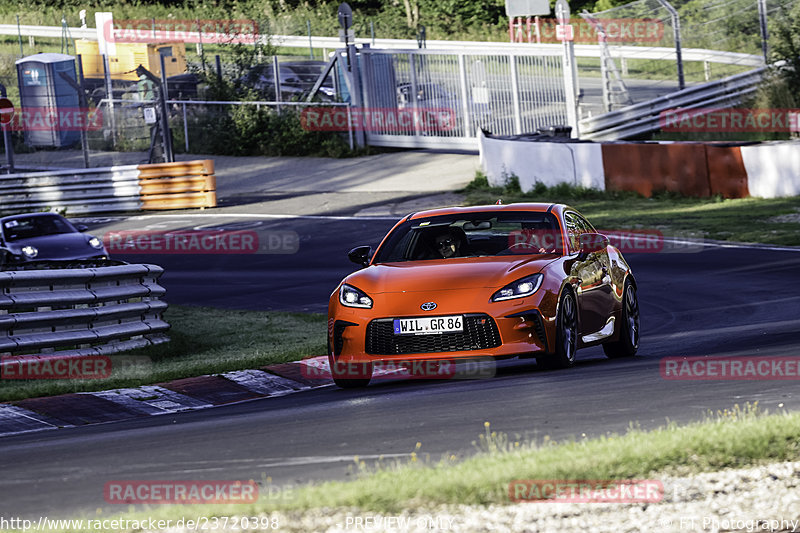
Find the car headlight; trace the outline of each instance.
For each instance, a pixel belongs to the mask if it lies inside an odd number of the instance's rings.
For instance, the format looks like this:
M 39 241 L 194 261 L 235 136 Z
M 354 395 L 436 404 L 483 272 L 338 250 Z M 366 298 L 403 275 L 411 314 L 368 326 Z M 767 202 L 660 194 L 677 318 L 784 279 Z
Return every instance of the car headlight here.
M 367 308 L 372 308 L 373 303 L 371 298 L 367 296 L 364 292 L 354 287 L 344 284 L 340 287 L 339 300 L 342 305 L 350 307 Z
M 495 302 L 524 297 L 531 295 L 537 291 L 542 282 L 543 276 L 540 272 L 533 275 L 527 276 L 511 283 L 494 293 L 490 301 Z
M 103 248 L 103 244 L 101 240 L 97 237 L 93 237 L 89 239 L 88 244 L 94 248 L 98 249 L 102 249 Z
M 29 245 L 22 247 L 21 252 L 29 259 L 35 258 L 38 254 L 38 250 L 36 247 Z

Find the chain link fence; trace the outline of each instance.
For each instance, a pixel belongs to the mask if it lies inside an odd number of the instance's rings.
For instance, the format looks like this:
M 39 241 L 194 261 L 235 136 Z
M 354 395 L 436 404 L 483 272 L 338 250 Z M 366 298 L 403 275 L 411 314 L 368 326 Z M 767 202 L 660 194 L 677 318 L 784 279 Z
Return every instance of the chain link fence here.
M 579 74 L 582 78 L 603 78 L 601 88 L 609 91 L 605 109 L 592 105 L 584 105 L 584 116 L 614 109 L 629 103 L 638 103 L 696 84 L 720 79 L 752 70 L 763 61 L 766 43 L 760 26 L 770 27 L 781 17 L 785 17 L 798 0 L 698 0 L 666 2 L 662 0 L 638 0 L 605 11 L 581 14 L 590 24 L 604 26 L 609 34 L 605 43 L 600 43 L 607 56 L 606 61 L 583 58 L 578 58 Z M 706 61 L 696 59 L 694 49 L 717 51 L 728 54 L 723 61 Z M 641 60 L 628 48 L 623 54 L 622 47 L 639 47 Z M 586 91 L 593 92 L 592 83 L 584 83 Z M 634 30 L 624 32 L 625 24 Z M 677 48 L 682 56 L 677 58 Z M 643 30 L 637 33 L 636 26 Z

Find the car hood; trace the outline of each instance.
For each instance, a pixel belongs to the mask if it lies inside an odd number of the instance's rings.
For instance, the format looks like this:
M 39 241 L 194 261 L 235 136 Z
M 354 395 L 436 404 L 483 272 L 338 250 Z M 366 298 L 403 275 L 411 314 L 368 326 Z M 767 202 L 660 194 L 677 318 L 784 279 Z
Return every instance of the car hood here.
M 557 256 L 550 254 L 524 258 L 504 256 L 496 257 L 465 258 L 387 263 L 370 266 L 347 277 L 344 281 L 370 294 L 443 290 L 454 289 L 499 288 L 519 278 L 538 272 L 548 264 L 555 260 Z
M 104 254 L 104 250 L 96 249 L 89 245 L 87 241 L 93 237 L 83 233 L 65 233 L 59 234 L 40 236 L 7 243 L 7 247 L 13 254 L 22 255 L 22 248 L 29 245 L 38 249 L 38 255 L 34 258 L 38 260 L 59 259 L 82 259 Z

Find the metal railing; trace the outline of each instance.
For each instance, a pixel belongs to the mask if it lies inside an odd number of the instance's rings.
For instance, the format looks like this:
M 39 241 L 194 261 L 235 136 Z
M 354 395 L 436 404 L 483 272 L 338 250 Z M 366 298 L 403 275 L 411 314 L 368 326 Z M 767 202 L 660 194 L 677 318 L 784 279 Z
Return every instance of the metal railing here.
M 583 139 L 600 140 L 624 139 L 659 130 L 663 113 L 671 110 L 682 109 L 688 110 L 703 107 L 729 107 L 741 103 L 744 98 L 756 91 L 768 68 L 764 67 L 746 73 L 733 76 L 724 79 L 695 86 L 649 101 L 625 107 L 597 117 L 581 120 L 580 125 Z
M 193 100 L 167 100 L 166 102 L 170 109 L 171 118 L 179 117 L 185 152 L 190 153 L 192 133 L 191 129 L 194 122 L 213 116 L 212 108 L 216 108 L 218 112 L 228 106 L 253 106 L 257 109 L 264 107 L 274 109 L 279 112 L 282 108 L 337 107 L 346 108 L 348 116 L 346 133 L 348 134 L 350 150 L 354 149 L 354 135 L 351 117 L 351 107 L 350 103 L 332 102 L 297 102 L 275 101 L 215 101 Z M 140 140 L 143 144 L 141 149 L 145 149 L 147 144 L 150 140 L 150 125 L 146 124 L 144 119 L 143 108 L 157 106 L 156 100 L 114 99 L 105 98 L 99 101 L 98 108 L 103 108 L 104 116 L 108 116 L 113 113 L 115 117 L 114 124 L 116 129 L 112 136 L 117 137 L 120 133 L 129 140 Z M 127 129 L 128 133 L 123 132 Z
M 426 40 L 426 48 L 437 50 L 446 49 L 464 52 L 483 51 L 490 45 L 495 52 L 520 53 L 554 53 L 561 50 L 560 44 L 459 41 Z M 749 54 L 717 50 L 684 48 L 684 60 L 724 64 L 759 66 L 764 64 L 763 57 L 757 54 Z M 333 50 L 343 46 L 338 37 L 276 35 L 260 36 L 263 45 L 269 43 L 281 47 L 308 48 L 310 42 L 312 47 Z M 610 46 L 614 54 L 631 59 L 675 59 L 675 48 L 664 47 Z M 419 47 L 417 41 L 412 39 L 376 39 L 356 38 L 355 44 L 368 44 L 374 47 L 388 49 L 406 49 Z M 60 38 L 64 29 L 59 26 L 41 26 L 21 25 L 19 29 L 19 35 L 26 36 Z M 602 53 L 598 45 L 575 45 L 575 53 L 577 57 L 588 58 L 600 58 Z M 93 40 L 97 40 L 97 29 L 68 28 L 73 37 Z M 0 35 L 18 35 L 18 27 L 14 24 L 0 24 Z M 187 32 L 186 37 L 199 39 L 197 33 Z M 211 37 L 223 38 L 218 34 L 207 34 Z
M 13 364 L 13 355 L 31 355 L 42 354 L 53 357 L 74 357 L 90 355 L 103 355 L 168 341 L 165 333 L 170 325 L 162 319 L 162 314 L 167 308 L 167 303 L 161 300 L 166 291 L 157 283 L 164 271 L 160 266 L 139 264 L 77 269 L 0 271 L 0 351 L 4 364 Z
M 362 60 L 361 68 L 364 92 L 364 105 L 371 110 L 391 108 L 413 112 L 416 117 L 446 111 L 450 116 L 445 124 L 421 125 L 422 119 L 404 127 L 386 124 L 381 127 L 372 127 L 367 133 L 367 142 L 371 145 L 417 147 L 477 147 L 479 130 L 485 129 L 501 135 L 520 133 L 567 122 L 566 97 L 564 91 L 562 50 L 550 50 L 545 54 L 533 52 L 500 54 L 493 50 L 473 50 L 469 51 L 420 49 L 404 50 L 390 50 L 363 48 L 358 51 Z

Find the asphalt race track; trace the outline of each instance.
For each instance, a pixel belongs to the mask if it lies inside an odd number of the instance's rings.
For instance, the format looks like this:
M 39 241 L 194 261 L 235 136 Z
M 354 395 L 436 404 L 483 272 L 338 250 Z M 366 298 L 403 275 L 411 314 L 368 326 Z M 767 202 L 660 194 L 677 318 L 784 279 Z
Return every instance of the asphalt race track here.
M 674 381 L 661 378 L 658 361 L 665 356 L 756 355 L 799 355 L 800 295 L 796 282 L 800 252 L 767 249 L 704 247 L 699 253 L 626 254 L 638 280 L 643 332 L 639 356 L 633 360 L 609 361 L 598 348 L 578 352 L 579 362 L 574 369 L 541 372 L 531 360 L 505 362 L 493 379 L 469 381 L 381 381 L 362 391 L 344 391 L 333 387 L 200 411 L 0 438 L 0 515 L 64 517 L 103 509 L 103 515 L 128 509 L 108 505 L 103 498 L 104 483 L 114 480 L 171 479 L 272 479 L 272 483 L 283 488 L 308 480 L 352 477 L 353 455 L 363 460 L 409 454 L 420 441 L 421 451 L 437 459 L 446 452 L 469 454 L 488 420 L 493 430 L 534 438 L 580 438 L 625 431 L 632 420 L 647 428 L 663 424 L 667 418 L 680 422 L 701 419 L 707 411 L 755 401 L 769 411 L 800 409 L 798 381 Z M 345 254 L 357 244 L 375 244 L 394 221 L 321 218 L 266 218 L 260 229 L 297 232 L 300 248 L 293 254 L 215 255 L 130 255 L 125 260 L 162 264 L 168 302 L 234 308 L 324 311 L 328 296 L 342 277 L 353 269 Z

